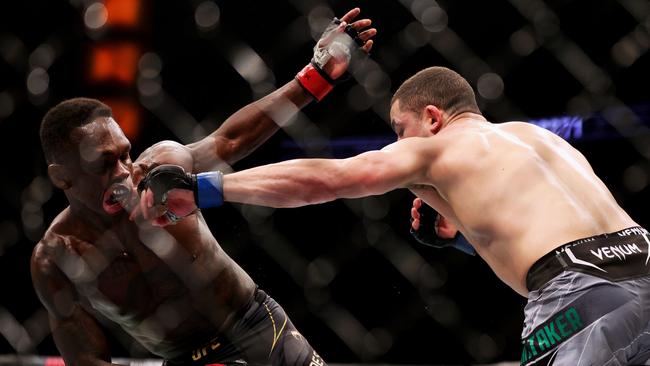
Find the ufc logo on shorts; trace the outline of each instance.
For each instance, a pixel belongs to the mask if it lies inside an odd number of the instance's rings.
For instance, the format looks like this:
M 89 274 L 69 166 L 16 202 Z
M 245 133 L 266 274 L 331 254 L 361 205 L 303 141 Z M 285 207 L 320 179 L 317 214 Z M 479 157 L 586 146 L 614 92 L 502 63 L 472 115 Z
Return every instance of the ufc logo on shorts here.
M 207 355 L 210 351 L 214 350 L 220 346 L 220 342 L 218 342 L 214 340 L 207 346 L 197 349 L 192 352 L 192 358 L 195 362 L 196 361 Z

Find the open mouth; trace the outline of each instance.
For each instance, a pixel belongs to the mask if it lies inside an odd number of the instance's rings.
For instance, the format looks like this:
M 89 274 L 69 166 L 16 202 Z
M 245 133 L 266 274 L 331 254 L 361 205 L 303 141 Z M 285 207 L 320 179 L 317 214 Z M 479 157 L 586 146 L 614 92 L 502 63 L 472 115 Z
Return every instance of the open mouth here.
M 131 189 L 125 185 L 120 183 L 112 184 L 104 193 L 103 209 L 109 214 L 114 214 L 124 209 L 128 209 L 131 205 L 130 206 L 131 198 Z

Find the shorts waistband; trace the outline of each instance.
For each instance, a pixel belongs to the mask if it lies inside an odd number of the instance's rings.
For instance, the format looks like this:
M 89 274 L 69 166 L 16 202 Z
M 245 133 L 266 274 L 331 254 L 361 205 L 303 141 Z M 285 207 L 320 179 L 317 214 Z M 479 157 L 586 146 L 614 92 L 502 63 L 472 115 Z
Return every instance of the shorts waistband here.
M 529 291 L 537 290 L 550 280 L 566 270 L 572 270 L 589 273 L 615 281 L 648 274 L 648 250 L 650 246 L 650 233 L 645 229 L 639 226 L 635 226 L 611 233 L 606 233 L 575 240 L 559 246 L 542 257 L 533 264 L 527 273 L 526 284 Z

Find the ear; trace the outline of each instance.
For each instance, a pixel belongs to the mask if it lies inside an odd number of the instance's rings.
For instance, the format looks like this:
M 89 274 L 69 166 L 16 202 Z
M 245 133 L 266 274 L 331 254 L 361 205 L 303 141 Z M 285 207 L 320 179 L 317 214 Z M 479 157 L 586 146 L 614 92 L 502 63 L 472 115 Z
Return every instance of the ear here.
M 68 171 L 64 166 L 59 164 L 54 163 L 48 165 L 48 174 L 51 180 L 56 187 L 63 190 L 69 189 L 72 185 L 68 175 Z
M 428 124 L 430 130 L 434 135 L 438 133 L 442 127 L 443 123 L 442 119 L 443 115 L 442 111 L 437 107 L 433 105 L 427 105 L 424 110 L 425 117 L 429 122 L 429 126 Z

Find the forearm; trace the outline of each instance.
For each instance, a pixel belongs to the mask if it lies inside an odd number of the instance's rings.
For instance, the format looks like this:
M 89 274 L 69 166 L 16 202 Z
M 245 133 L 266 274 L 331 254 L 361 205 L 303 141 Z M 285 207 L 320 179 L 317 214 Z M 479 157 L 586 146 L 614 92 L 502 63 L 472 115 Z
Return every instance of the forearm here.
M 61 320 L 50 318 L 50 326 L 52 330 L 53 338 L 57 347 L 66 363 L 70 365 L 95 366 L 100 366 L 117 365 L 110 362 L 111 360 L 108 343 L 96 321 L 86 314 L 78 308 L 74 310 L 75 315 L 69 319 Z
M 231 165 L 248 155 L 263 143 L 302 108 L 313 99 L 294 79 L 272 93 L 242 108 L 231 116 L 213 133 L 201 141 L 188 145 L 192 151 L 194 159 L 194 172 L 201 172 L 216 169 L 221 162 Z
M 340 184 L 342 180 L 339 160 L 313 159 L 298 159 L 254 168 L 230 174 L 224 175 L 223 180 L 223 192 L 225 201 L 258 205 L 278 208 L 295 207 L 325 202 L 340 198 L 343 193 Z
M 91 366 L 104 366 L 119 365 L 110 362 L 110 358 L 107 354 L 100 356 L 95 352 L 88 350 L 89 346 L 83 342 L 75 342 L 70 339 L 62 340 L 58 337 L 55 336 L 55 342 L 64 360 L 68 365 Z
M 61 334 L 61 331 L 54 335 L 55 342 L 66 364 L 85 366 L 103 366 L 118 365 L 110 362 L 110 357 L 106 349 L 100 350 L 97 347 L 94 340 L 89 340 L 85 341 L 77 338 L 76 335 L 70 334 L 66 336 Z

